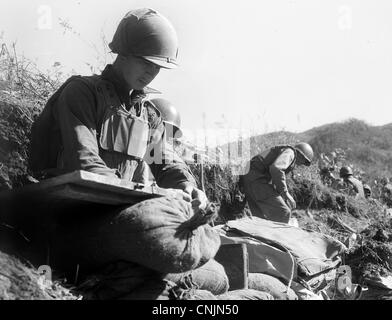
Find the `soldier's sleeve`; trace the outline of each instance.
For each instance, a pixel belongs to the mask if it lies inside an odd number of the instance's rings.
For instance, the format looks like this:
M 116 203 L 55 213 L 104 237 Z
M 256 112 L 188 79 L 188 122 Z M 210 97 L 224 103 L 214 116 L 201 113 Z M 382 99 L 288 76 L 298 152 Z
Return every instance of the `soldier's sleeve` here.
M 80 80 L 71 81 L 63 91 L 59 98 L 54 114 L 59 124 L 62 138 L 63 148 L 64 148 L 62 157 L 64 164 L 66 170 L 83 170 L 107 176 L 119 177 L 117 170 L 108 168 L 99 155 L 96 126 L 97 120 L 97 112 L 94 94 L 86 84 Z
M 158 185 L 163 188 L 168 188 L 183 189 L 179 186 L 190 185 L 197 187 L 195 179 L 188 166 L 175 151 L 172 145 L 161 141 L 161 142 L 155 145 L 152 150 L 148 151 L 148 157 L 144 159 L 149 165 Z
M 363 186 L 362 182 L 361 182 L 357 179 L 353 177 L 349 177 L 348 180 L 354 191 L 354 196 L 357 192 L 358 193 L 360 197 L 365 197 L 364 190 L 363 191 Z
M 272 182 L 275 186 L 277 191 L 280 195 L 288 191 L 286 181 L 286 176 L 284 171 L 290 166 L 293 161 L 295 157 L 294 150 L 288 148 L 282 152 L 276 159 L 273 164 L 271 164 L 269 169 L 270 171 Z

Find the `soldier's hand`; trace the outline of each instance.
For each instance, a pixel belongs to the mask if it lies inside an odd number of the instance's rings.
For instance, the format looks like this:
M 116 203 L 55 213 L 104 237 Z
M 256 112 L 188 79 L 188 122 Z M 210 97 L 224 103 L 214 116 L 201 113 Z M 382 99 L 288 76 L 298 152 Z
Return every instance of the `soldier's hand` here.
M 180 199 L 191 203 L 192 199 L 191 195 L 187 193 L 180 189 L 168 188 L 164 189 L 167 191 L 168 195 L 173 197 L 177 199 Z
M 190 195 L 192 200 L 191 199 L 192 206 L 201 209 L 205 209 L 207 205 L 208 201 L 206 194 L 201 190 L 193 186 L 189 185 L 185 187 L 184 192 Z
M 296 203 L 292 196 L 291 197 L 290 193 L 287 192 L 282 195 L 282 196 L 285 201 L 290 208 L 292 210 L 296 208 Z

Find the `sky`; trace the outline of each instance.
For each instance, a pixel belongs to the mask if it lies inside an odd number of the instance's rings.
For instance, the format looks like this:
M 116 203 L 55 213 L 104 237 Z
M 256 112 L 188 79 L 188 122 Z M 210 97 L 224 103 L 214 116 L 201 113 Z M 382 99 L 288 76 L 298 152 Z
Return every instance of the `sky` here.
M 181 113 L 183 126 L 188 135 L 203 132 L 211 138 L 210 130 L 221 130 L 225 132 L 240 130 L 254 134 L 282 130 L 301 132 L 316 126 L 355 117 L 376 126 L 392 122 L 392 0 L 348 0 L 268 0 L 153 0 L 135 1 L 113 0 L 109 1 L 89 0 L 1 0 L 0 15 L 0 42 L 9 43 L 16 41 L 18 52 L 35 61 L 44 71 L 58 61 L 64 73 L 92 74 L 88 63 L 97 67 L 99 59 L 110 63 L 113 58 L 102 41 L 103 36 L 109 43 L 117 25 L 126 12 L 135 8 L 150 7 L 165 15 L 172 23 L 177 31 L 180 43 L 180 67 L 175 70 L 162 70 L 150 86 L 162 91 Z

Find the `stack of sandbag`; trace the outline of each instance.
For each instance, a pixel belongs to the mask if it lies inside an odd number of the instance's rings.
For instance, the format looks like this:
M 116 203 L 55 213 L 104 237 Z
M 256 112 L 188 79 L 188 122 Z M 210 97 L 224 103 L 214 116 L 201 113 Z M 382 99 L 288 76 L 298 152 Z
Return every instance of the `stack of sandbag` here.
M 52 263 L 62 268 L 73 268 L 77 265 L 83 270 L 93 270 L 117 261 L 133 262 L 137 264 L 162 273 L 179 273 L 195 269 L 208 262 L 216 253 L 220 245 L 219 235 L 208 223 L 215 212 L 215 207 L 209 207 L 206 211 L 200 210 L 194 213 L 190 203 L 170 197 L 162 197 L 144 201 L 129 207 L 114 207 L 109 213 L 107 207 L 103 212 L 97 211 L 59 225 L 53 234 L 51 244 L 51 255 Z
M 227 275 L 223 266 L 219 263 L 213 259 L 212 259 L 201 267 L 184 273 L 174 273 L 168 274 L 164 276 L 165 279 L 173 282 L 178 285 L 182 287 L 186 287 L 190 288 L 195 287 L 202 290 L 205 290 L 215 295 L 225 294 L 229 289 L 229 281 Z
M 88 277 L 78 288 L 78 292 L 82 295 L 84 299 L 93 300 L 195 300 L 270 300 L 282 298 L 267 285 L 246 289 L 229 291 L 229 282 L 223 266 L 212 259 L 204 265 L 196 269 L 182 273 L 176 274 L 161 274 L 153 270 L 138 265 L 133 263 L 123 262 L 119 262 L 111 264 L 101 270 L 97 273 Z
M 108 265 L 97 272 L 88 276 L 77 289 L 85 299 L 90 300 L 126 299 L 127 300 L 159 300 L 182 299 L 186 292 L 188 297 L 196 295 L 201 299 L 203 293 L 208 292 L 208 296 L 213 296 L 227 293 L 229 288 L 229 284 L 227 276 L 222 265 L 212 259 L 202 266 L 193 270 L 182 273 L 174 274 L 163 274 L 134 263 L 121 261 L 114 263 Z
M 230 221 L 224 226 L 214 228 L 221 233 L 221 244 L 246 243 L 249 259 L 249 288 L 254 288 L 271 293 L 275 299 L 290 299 L 314 297 L 311 293 L 320 291 L 332 281 L 334 272 L 341 263 L 341 254 L 347 249 L 342 243 L 328 236 L 315 232 L 307 231 L 300 228 L 255 217 Z
M 241 290 L 241 293 L 245 293 L 247 289 L 250 289 L 249 294 L 249 299 L 252 299 L 254 290 L 270 295 L 276 300 L 297 300 L 298 298 L 294 291 L 288 287 L 278 279 L 272 276 L 260 273 L 249 273 L 249 256 L 246 244 L 245 243 L 237 244 L 228 244 L 226 239 L 223 237 L 221 246 L 215 258 L 219 262 L 223 265 L 223 267 L 227 274 L 229 282 L 230 290 L 228 293 L 232 298 L 236 297 L 239 299 L 246 299 L 247 295 L 238 295 L 236 290 Z

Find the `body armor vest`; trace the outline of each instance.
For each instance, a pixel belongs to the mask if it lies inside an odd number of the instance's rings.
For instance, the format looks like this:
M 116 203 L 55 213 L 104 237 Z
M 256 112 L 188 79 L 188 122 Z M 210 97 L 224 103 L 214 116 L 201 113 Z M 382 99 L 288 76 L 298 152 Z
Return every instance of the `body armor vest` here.
M 260 154 L 256 156 L 251 159 L 249 167 L 249 171 L 246 175 L 246 181 L 252 181 L 261 179 L 265 183 L 271 183 L 271 176 L 269 170 L 270 165 L 272 165 L 277 158 L 285 149 L 289 148 L 293 150 L 295 157 L 291 164 L 285 171 L 286 174 L 292 171 L 295 165 L 296 155 L 296 151 L 292 146 L 286 145 L 279 145 L 266 150 Z M 241 178 L 241 183 L 244 183 L 244 178 Z
M 264 167 L 268 170 L 269 166 L 273 164 L 277 158 L 284 150 L 288 148 L 293 150 L 294 152 L 295 157 L 291 164 L 290 165 L 285 171 L 285 173 L 288 173 L 292 171 L 295 165 L 296 155 L 296 151 L 292 146 L 286 145 L 279 145 L 271 148 L 272 149 L 267 150 L 256 156 L 256 161 L 260 161 Z
M 118 152 L 130 156 L 142 159 L 145 154 L 149 137 L 149 127 L 147 109 L 140 102 L 138 106 L 132 106 L 128 112 L 125 105 L 121 103 L 118 97 L 115 93 L 113 85 L 107 81 L 103 80 L 98 80 L 95 84 L 95 88 L 97 92 L 98 111 L 100 110 L 98 118 L 97 128 L 100 132 L 97 132 L 99 144 L 102 149 L 111 152 Z

